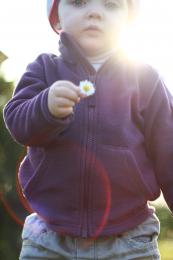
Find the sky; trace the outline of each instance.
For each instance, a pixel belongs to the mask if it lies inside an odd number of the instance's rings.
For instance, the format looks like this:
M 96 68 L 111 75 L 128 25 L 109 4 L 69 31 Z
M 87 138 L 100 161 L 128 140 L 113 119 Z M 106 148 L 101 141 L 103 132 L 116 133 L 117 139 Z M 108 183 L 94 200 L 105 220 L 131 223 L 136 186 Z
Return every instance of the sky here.
M 24 0 L 8 1 L 0 0 L 0 50 L 4 52 L 9 58 L 3 65 L 1 70 L 2 70 L 8 80 L 18 80 L 24 71 L 28 63 L 32 62 L 41 52 L 50 52 L 58 54 L 58 37 L 51 28 L 48 22 L 46 10 L 46 0 Z M 129 30 L 129 31 L 124 38 L 123 46 L 130 56 L 137 59 L 141 59 L 152 65 L 154 67 L 159 71 L 165 80 L 171 92 L 173 93 L 173 17 L 172 13 L 173 7 L 173 0 L 142 0 L 141 11 L 136 23 Z

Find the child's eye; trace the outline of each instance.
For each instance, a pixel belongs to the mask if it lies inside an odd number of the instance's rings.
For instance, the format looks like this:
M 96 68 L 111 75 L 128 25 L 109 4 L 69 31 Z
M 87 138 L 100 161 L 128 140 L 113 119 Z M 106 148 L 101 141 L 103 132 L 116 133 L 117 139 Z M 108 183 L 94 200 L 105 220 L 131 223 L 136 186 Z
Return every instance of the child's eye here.
M 120 4 L 119 1 L 106 1 L 105 6 L 109 9 L 115 9 L 120 8 Z
M 85 0 L 73 0 L 72 3 L 72 5 L 79 7 L 83 7 L 82 6 L 86 5 L 87 1 Z

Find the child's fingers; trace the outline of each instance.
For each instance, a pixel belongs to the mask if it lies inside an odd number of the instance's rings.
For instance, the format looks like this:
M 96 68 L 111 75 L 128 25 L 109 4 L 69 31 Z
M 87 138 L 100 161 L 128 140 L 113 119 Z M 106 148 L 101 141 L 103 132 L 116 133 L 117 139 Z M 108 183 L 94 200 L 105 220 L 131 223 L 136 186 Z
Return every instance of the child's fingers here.
M 63 98 L 68 99 L 76 103 L 77 101 L 78 103 L 79 96 L 79 92 L 75 90 L 73 89 L 75 88 L 68 88 L 65 86 L 61 87 L 57 87 L 55 91 L 55 95 L 56 97 L 60 97 Z
M 63 108 L 58 108 L 58 111 L 53 114 L 59 118 L 63 118 L 67 116 L 68 116 L 73 113 L 73 107 L 61 107 Z
M 62 108 L 63 107 L 74 107 L 75 103 L 75 102 L 69 99 L 62 97 L 58 97 L 56 101 L 58 107 Z
M 61 80 L 63 81 L 58 81 L 53 84 L 56 88 L 62 87 L 66 87 L 66 88 L 70 89 L 79 94 L 80 92 L 80 90 L 78 86 L 77 86 L 73 83 L 69 81 L 65 81 Z

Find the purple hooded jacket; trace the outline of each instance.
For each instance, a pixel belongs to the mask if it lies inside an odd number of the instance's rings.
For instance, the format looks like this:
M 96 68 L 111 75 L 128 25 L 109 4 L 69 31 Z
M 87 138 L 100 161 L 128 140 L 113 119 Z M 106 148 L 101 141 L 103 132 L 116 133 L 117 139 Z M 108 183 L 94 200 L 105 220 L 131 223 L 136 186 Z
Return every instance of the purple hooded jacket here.
M 173 99 L 156 71 L 147 65 L 129 62 L 116 53 L 96 72 L 83 55 L 80 49 L 70 36 L 62 32 L 60 42 L 60 56 L 49 54 L 41 54 L 33 63 L 29 64 L 16 89 L 13 96 L 4 109 L 4 116 L 7 128 L 16 141 L 28 147 L 26 156 L 21 164 L 19 171 L 19 179 L 24 194 L 32 209 L 45 219 L 50 228 L 60 233 L 77 236 L 90 237 L 101 235 L 120 234 L 136 226 L 146 219 L 154 211 L 148 207 L 147 201 L 157 199 L 161 189 L 170 209 L 173 211 Z M 47 99 L 49 88 L 56 80 L 68 80 L 79 86 L 79 81 L 88 79 L 94 83 L 96 90 L 95 94 L 82 100 L 75 107 L 73 115 L 63 119 L 54 118 L 48 111 Z

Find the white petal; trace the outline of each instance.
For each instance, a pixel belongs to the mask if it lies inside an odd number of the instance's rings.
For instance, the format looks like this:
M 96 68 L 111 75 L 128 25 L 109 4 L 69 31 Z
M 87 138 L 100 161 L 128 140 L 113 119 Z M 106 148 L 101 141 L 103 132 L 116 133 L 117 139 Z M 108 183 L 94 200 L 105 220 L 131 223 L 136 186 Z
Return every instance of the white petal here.
M 95 93 L 95 89 L 93 83 L 87 80 L 83 81 L 81 81 L 80 84 L 79 88 L 80 86 L 80 91 L 88 96 L 89 96 Z M 89 89 L 87 91 L 83 88 L 87 85 Z

